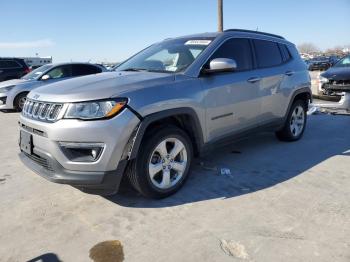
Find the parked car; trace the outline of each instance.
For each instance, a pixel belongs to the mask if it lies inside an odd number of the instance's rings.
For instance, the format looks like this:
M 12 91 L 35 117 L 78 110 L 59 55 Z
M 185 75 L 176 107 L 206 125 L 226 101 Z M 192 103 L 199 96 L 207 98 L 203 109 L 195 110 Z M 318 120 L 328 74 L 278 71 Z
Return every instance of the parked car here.
M 0 58 L 0 82 L 8 80 L 21 78 L 24 75 L 30 72 L 29 68 L 23 59 L 15 58 Z
M 337 56 L 333 55 L 329 57 L 329 59 L 331 66 L 335 65 L 341 58 Z
M 164 40 L 145 49 L 118 66 L 117 71 L 72 79 L 30 91 L 20 118 L 20 158 L 29 168 L 53 182 L 73 185 L 88 193 L 111 194 L 117 192 L 122 176 L 126 175 L 135 189 L 146 197 L 159 198 L 168 196 L 179 190 L 188 176 L 193 157 L 203 154 L 244 134 L 267 130 L 275 131 L 278 138 L 284 141 L 295 141 L 301 139 L 306 126 L 308 104 L 311 98 L 311 85 L 309 73 L 295 46 L 280 36 L 260 32 L 235 29 L 219 33 L 207 33 Z
M 105 68 L 97 65 L 85 63 L 61 63 L 59 64 L 50 64 L 44 65 L 34 70 L 20 79 L 10 80 L 0 83 L 0 110 L 9 109 L 15 109 L 19 111 L 23 109 L 27 94 L 32 90 L 38 87 L 60 81 L 75 77 L 92 74 L 95 74 L 107 71 Z
M 34 65 L 29 67 L 30 69 L 30 71 L 32 71 L 42 66 L 43 65 Z
M 332 63 L 329 59 L 328 57 L 319 57 L 309 60 L 309 68 L 308 68 L 310 71 L 319 70 L 323 71 L 329 69 L 327 68 L 331 67 Z
M 346 91 L 350 92 L 350 55 L 345 57 L 339 61 L 332 67 L 327 70 L 327 71 L 320 75 L 319 84 L 320 82 L 320 88 L 325 95 L 337 95 L 342 92 Z

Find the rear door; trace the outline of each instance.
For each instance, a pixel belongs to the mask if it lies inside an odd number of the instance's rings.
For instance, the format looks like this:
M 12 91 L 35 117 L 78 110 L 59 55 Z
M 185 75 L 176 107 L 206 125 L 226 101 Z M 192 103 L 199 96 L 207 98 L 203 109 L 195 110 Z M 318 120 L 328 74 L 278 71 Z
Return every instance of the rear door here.
M 254 81 L 254 66 L 251 42 L 249 39 L 241 38 L 232 38 L 225 41 L 214 53 L 207 62 L 205 67 L 208 67 L 210 61 L 216 58 L 227 58 L 234 59 L 237 64 L 237 69 L 233 72 L 216 73 L 201 76 L 201 82 L 205 91 L 207 133 L 208 141 L 212 141 L 231 134 L 237 133 L 241 131 L 255 126 L 258 117 L 260 113 L 259 88 L 259 84 Z
M 264 125 L 279 119 L 281 117 L 283 107 L 282 102 L 284 101 L 282 83 L 285 73 L 287 73 L 284 64 L 284 60 L 278 43 L 272 41 L 253 39 L 257 67 L 256 74 L 260 81 L 258 82 L 259 86 L 259 94 L 261 102 L 261 114 L 259 120 L 259 124 Z

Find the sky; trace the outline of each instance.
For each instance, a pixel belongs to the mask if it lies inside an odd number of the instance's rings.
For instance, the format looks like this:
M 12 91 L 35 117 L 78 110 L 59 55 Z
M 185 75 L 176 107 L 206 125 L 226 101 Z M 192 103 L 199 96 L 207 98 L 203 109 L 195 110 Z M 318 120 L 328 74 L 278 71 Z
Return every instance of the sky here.
M 3 0 L 0 4 L 0 56 L 35 56 L 36 52 L 40 56 L 52 56 L 54 62 L 74 61 L 115 62 L 121 61 L 149 45 L 166 38 L 196 33 L 217 31 L 217 0 L 83 0 L 62 0 L 58 1 L 32 0 Z M 350 0 L 224 0 L 224 29 L 237 28 L 256 30 L 279 34 L 296 44 L 310 42 L 322 49 L 333 47 L 339 45 L 350 45 Z

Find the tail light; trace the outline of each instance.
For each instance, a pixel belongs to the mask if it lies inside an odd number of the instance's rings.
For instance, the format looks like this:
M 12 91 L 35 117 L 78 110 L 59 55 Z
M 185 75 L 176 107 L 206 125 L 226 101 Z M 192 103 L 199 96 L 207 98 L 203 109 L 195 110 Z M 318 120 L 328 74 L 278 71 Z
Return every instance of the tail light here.
M 25 68 L 24 72 L 27 74 L 32 71 L 31 70 L 31 69 L 27 67 L 28 68 Z

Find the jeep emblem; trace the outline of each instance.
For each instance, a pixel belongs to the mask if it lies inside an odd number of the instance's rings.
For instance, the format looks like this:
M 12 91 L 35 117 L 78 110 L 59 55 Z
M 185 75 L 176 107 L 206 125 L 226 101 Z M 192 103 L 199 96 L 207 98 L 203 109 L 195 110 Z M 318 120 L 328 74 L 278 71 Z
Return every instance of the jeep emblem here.
M 41 95 L 35 94 L 33 97 L 33 99 L 38 99 L 40 96 Z

